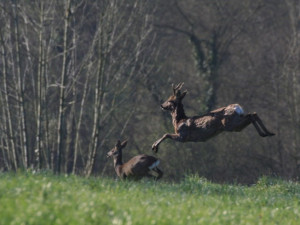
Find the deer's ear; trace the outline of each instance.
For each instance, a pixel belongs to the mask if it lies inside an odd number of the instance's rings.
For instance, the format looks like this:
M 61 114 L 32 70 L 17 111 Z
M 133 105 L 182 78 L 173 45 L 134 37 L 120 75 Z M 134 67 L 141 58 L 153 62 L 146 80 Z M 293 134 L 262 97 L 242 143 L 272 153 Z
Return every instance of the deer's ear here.
M 128 140 L 126 140 L 121 143 L 121 147 L 124 148 L 127 144 Z
M 186 90 L 181 94 L 180 98 L 183 99 L 187 93 L 187 90 Z
M 174 82 L 172 85 L 173 95 L 176 96 L 176 92 Z
M 121 141 L 119 139 L 116 144 L 116 147 L 120 147 L 121 145 Z

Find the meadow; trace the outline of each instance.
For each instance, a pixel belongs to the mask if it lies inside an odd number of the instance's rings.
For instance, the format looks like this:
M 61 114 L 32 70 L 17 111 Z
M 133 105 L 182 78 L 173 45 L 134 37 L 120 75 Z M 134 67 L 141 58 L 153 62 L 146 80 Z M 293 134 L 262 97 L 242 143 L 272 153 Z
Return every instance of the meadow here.
M 166 224 L 248 224 L 299 224 L 300 218 L 300 184 L 296 182 L 286 181 L 277 178 L 263 177 L 255 184 L 250 186 L 244 186 L 236 184 L 216 184 L 195 175 L 186 176 L 180 183 L 171 183 L 162 180 L 158 182 L 146 179 L 139 182 L 117 180 L 112 178 L 103 178 L 97 177 L 85 178 L 77 176 L 57 176 L 47 173 L 0 173 L 0 225 L 13 224 L 17 225 L 26 224 L 73 224 L 115 224 L 137 224 L 144 225 L 157 224 L 161 225 Z

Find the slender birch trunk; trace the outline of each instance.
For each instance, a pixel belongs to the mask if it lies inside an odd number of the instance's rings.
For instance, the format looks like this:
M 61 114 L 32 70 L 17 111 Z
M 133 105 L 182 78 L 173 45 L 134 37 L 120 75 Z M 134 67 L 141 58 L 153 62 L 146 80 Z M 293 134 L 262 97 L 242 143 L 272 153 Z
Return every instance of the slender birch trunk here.
M 13 168 L 16 170 L 18 168 L 17 163 L 16 150 L 15 146 L 13 130 L 12 125 L 12 120 L 11 111 L 9 106 L 9 102 L 7 84 L 7 68 L 6 53 L 6 49 L 2 30 L 0 27 L 0 38 L 1 48 L 2 62 L 3 68 L 2 66 L 3 81 L 2 79 L 3 84 L 4 100 L 5 112 L 7 120 L 8 132 L 7 131 L 8 141 L 7 145 L 9 154 L 11 156 L 13 164 Z
M 70 12 L 70 0 L 67 0 L 65 5 L 64 26 L 63 47 L 62 71 L 61 69 L 61 83 L 59 89 L 60 89 L 59 102 L 58 122 L 57 127 L 57 159 L 56 172 L 59 173 L 61 172 L 62 158 L 63 152 L 63 136 L 64 128 L 63 130 L 65 115 L 64 116 L 65 98 L 65 88 L 66 84 L 67 62 L 67 41 L 68 31 Z
M 42 115 L 44 115 L 44 119 L 41 121 L 43 124 L 43 131 L 44 135 L 43 142 L 43 152 L 46 165 L 46 168 L 49 169 L 51 168 L 51 152 L 49 146 L 49 129 L 48 124 L 49 126 L 48 111 L 47 92 L 47 70 L 46 66 L 47 64 L 48 58 L 46 55 L 46 50 L 45 50 L 43 51 L 42 52 L 42 71 L 41 69 L 42 76 L 42 80 L 43 84 L 41 87 L 41 93 Z
M 7 170 L 11 170 L 11 167 L 8 159 L 8 155 L 7 157 L 8 154 L 5 154 L 5 151 L 7 151 L 7 149 L 4 144 L 4 137 L 0 137 L 0 147 L 2 151 L 1 150 L 2 154 L 2 157 L 4 162 L 5 168 L 6 166 Z
M 84 85 L 84 87 L 83 94 L 80 105 L 80 109 L 78 121 L 76 128 L 75 140 L 74 147 L 74 156 L 73 161 L 72 174 L 75 174 L 76 170 L 77 160 L 79 148 L 79 142 L 80 128 L 81 128 L 83 112 L 84 106 L 86 99 L 87 92 L 89 79 L 89 71 Z
M 37 78 L 37 104 L 36 102 L 37 110 L 36 133 L 36 140 L 35 159 L 39 169 L 41 169 L 42 165 L 41 158 L 42 158 L 41 149 L 41 122 L 42 124 L 41 115 L 41 107 L 42 95 L 41 97 L 42 84 L 43 56 L 43 33 L 44 13 L 44 9 L 43 2 L 42 0 L 40 7 L 40 17 L 39 38 L 39 59 Z
M 24 106 L 24 85 L 23 79 L 21 75 L 20 51 L 19 29 L 18 16 L 17 10 L 16 8 L 18 3 L 17 0 L 12 0 L 12 4 L 14 23 L 14 35 L 15 41 L 16 63 L 17 80 L 18 92 L 18 101 L 20 117 L 21 142 L 22 160 L 24 168 L 27 169 L 28 165 L 28 150 L 26 120 L 26 114 Z
M 87 65 L 87 73 L 86 71 L 87 76 L 85 82 L 81 101 L 80 106 L 80 110 L 76 127 L 75 135 L 74 152 L 74 157 L 73 162 L 72 173 L 75 174 L 76 172 L 76 167 L 78 158 L 78 154 L 80 151 L 79 142 L 80 144 L 80 131 L 82 123 L 82 120 L 85 102 L 87 97 L 88 85 L 90 81 L 90 74 L 91 64 Z M 97 41 L 99 30 L 95 33 L 93 41 L 85 58 L 83 61 L 82 67 L 87 64 L 88 64 L 94 50 L 96 44 L 97 46 Z M 82 162 L 84 168 L 86 163 L 83 158 L 82 156 Z
M 9 133 L 7 126 L 8 121 L 7 123 L 6 111 L 5 107 L 1 107 L 2 109 L 2 119 L 3 131 L 0 131 L 0 139 L 1 143 L 0 147 L 2 151 L 2 156 L 4 163 L 5 167 L 9 170 L 11 170 L 11 160 L 8 158 L 12 158 L 8 155 L 11 153 L 9 146 L 9 137 L 8 133 Z M 4 100 L 2 92 L 2 90 L 0 90 L 0 105 L 4 106 Z M 5 136 L 4 134 L 5 132 Z M 6 153 L 7 151 L 7 155 Z
M 66 143 L 65 160 L 64 164 L 65 168 L 65 172 L 70 173 L 68 172 L 72 169 L 69 169 L 72 164 L 70 162 L 73 158 L 69 157 L 72 150 L 74 150 L 73 141 L 74 130 L 75 124 L 75 107 L 77 90 L 76 87 L 76 74 L 75 74 L 77 62 L 76 60 L 77 56 L 76 55 L 77 45 L 76 34 L 77 36 L 76 30 L 75 28 L 73 29 L 72 40 L 72 49 L 73 47 L 72 54 L 72 64 L 71 68 L 72 80 L 72 103 L 70 112 L 70 116 L 68 117 L 67 126 L 67 134 Z M 73 19 L 74 26 L 75 27 L 75 19 Z
M 98 147 L 99 130 L 100 110 L 101 102 L 103 95 L 103 77 L 104 79 L 103 72 L 104 63 L 103 44 L 103 35 L 104 34 L 100 33 L 98 43 L 98 52 L 99 50 L 98 56 L 97 71 L 96 80 L 96 84 L 94 96 L 95 96 L 94 107 L 94 116 L 92 132 L 91 140 L 92 140 L 90 145 L 89 148 L 88 158 L 86 166 L 85 174 L 87 177 L 91 174 L 95 159 L 97 147 Z
M 55 156 L 57 152 L 56 145 L 58 143 L 51 142 L 50 144 L 50 139 L 49 114 L 50 112 L 48 108 L 49 103 L 48 92 L 47 94 L 47 89 L 49 85 L 48 75 L 50 74 L 51 70 L 48 65 L 49 65 L 51 49 L 51 43 L 53 39 L 54 28 L 52 26 L 51 30 L 49 42 L 44 56 L 44 74 L 43 79 L 44 77 L 44 85 L 45 83 L 43 90 L 44 95 L 43 96 L 44 110 L 45 119 L 44 123 L 45 131 L 45 145 L 47 150 L 49 165 L 50 169 L 54 172 L 56 171 Z
M 37 77 L 37 118 L 36 143 L 36 147 L 38 154 L 37 162 L 39 163 L 39 168 L 45 167 L 49 170 L 49 159 L 47 154 L 48 148 L 48 130 L 42 127 L 47 127 L 48 120 L 46 124 L 42 122 L 45 121 L 47 107 L 46 102 L 46 80 L 45 57 L 46 51 L 44 41 L 45 43 L 44 36 L 44 27 L 45 17 L 46 17 L 44 4 L 45 3 L 41 2 L 40 9 L 40 18 L 39 41 L 39 61 Z

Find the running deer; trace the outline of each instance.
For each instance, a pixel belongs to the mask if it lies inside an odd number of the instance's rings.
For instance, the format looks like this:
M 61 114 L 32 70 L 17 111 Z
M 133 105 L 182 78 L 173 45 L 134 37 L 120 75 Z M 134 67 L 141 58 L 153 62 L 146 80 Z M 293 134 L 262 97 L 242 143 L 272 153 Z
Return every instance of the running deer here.
M 144 177 L 152 177 L 156 180 L 160 179 L 163 175 L 163 172 L 157 167 L 160 162 L 156 157 L 151 156 L 143 154 L 141 155 L 136 156 L 130 159 L 128 162 L 124 163 L 122 161 L 122 149 L 126 146 L 127 142 L 127 140 L 122 142 L 122 144 L 119 139 L 114 148 L 107 153 L 107 157 L 111 157 L 112 155 L 114 162 L 114 167 L 117 174 L 121 179 L 130 178 L 135 179 L 133 180 L 138 180 Z M 154 171 L 156 175 L 154 175 L 152 171 Z
M 180 91 L 184 83 L 180 83 L 176 86 L 172 85 L 173 89 L 173 95 L 165 102 L 161 106 L 162 110 L 167 110 L 171 112 L 173 126 L 175 130 L 175 134 L 165 134 L 152 145 L 152 149 L 156 154 L 159 144 L 166 139 L 170 139 L 181 142 L 204 142 L 224 131 L 235 132 L 239 132 L 252 123 L 260 136 L 264 137 L 268 136 L 272 136 L 275 134 L 268 131 L 256 113 L 252 113 L 244 114 L 244 111 L 239 104 L 232 104 L 209 112 L 204 115 L 191 117 L 186 116 L 183 106 L 182 101 L 188 91 Z

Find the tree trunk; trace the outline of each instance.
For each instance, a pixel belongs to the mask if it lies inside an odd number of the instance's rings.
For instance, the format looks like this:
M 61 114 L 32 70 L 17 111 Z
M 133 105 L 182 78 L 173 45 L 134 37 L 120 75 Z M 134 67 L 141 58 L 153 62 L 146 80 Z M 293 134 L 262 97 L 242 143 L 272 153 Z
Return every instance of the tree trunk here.
M 7 146 L 8 155 L 11 155 L 12 162 L 13 164 L 13 168 L 16 170 L 18 168 L 17 163 L 16 150 L 15 146 L 13 130 L 12 123 L 12 119 L 8 95 L 7 82 L 7 65 L 6 56 L 7 58 L 6 51 L 6 46 L 4 40 L 3 31 L 1 27 L 0 29 L 0 33 L 1 49 L 2 61 L 3 69 L 2 67 L 3 79 L 2 81 L 3 83 L 4 100 L 3 104 L 5 108 L 5 112 L 7 120 L 8 131 L 7 132 L 8 139 Z
M 41 117 L 42 93 L 41 95 L 42 85 L 42 81 L 43 61 L 43 36 L 44 16 L 44 9 L 43 0 L 41 3 L 40 14 L 39 45 L 39 57 L 38 62 L 39 62 L 38 66 L 37 77 L 37 94 L 36 101 L 37 101 L 36 105 L 37 109 L 36 108 L 37 113 L 36 124 L 36 140 L 35 159 L 38 166 L 36 166 L 40 169 L 42 168 L 42 164 L 41 157 L 42 159 L 41 149 L 42 145 L 41 144 L 42 140 L 41 139 L 41 127 L 42 121 Z
M 64 113 L 65 101 L 65 92 L 67 77 L 67 64 L 67 47 L 68 39 L 67 41 L 68 34 L 68 30 L 70 14 L 70 0 L 67 0 L 65 6 L 64 25 L 63 46 L 63 57 L 62 62 L 61 79 L 61 83 L 59 89 L 60 89 L 59 102 L 58 120 L 57 127 L 57 156 L 56 171 L 58 174 L 62 171 L 61 170 L 63 151 L 63 145 L 64 129 L 65 117 Z
M 94 115 L 93 126 L 92 130 L 91 143 L 89 147 L 88 159 L 86 165 L 86 169 L 85 174 L 86 176 L 90 176 L 94 163 L 96 152 L 98 145 L 99 132 L 100 110 L 101 103 L 103 96 L 103 79 L 104 75 L 103 74 L 104 60 L 103 55 L 104 57 L 103 50 L 104 52 L 103 45 L 103 37 L 101 33 L 100 34 L 98 42 L 98 52 L 99 50 L 98 57 L 97 70 L 96 83 L 95 92 L 94 97 L 95 95 L 94 111 Z
M 18 103 L 20 118 L 21 142 L 22 160 L 24 168 L 27 169 L 28 165 L 28 150 L 26 120 L 26 116 L 24 102 L 24 80 L 22 77 L 21 72 L 20 53 L 19 26 L 17 9 L 16 8 L 18 3 L 17 0 L 12 0 L 12 6 L 14 22 L 14 34 L 15 42 L 16 62 L 17 84 L 18 92 L 17 90 L 18 96 Z

